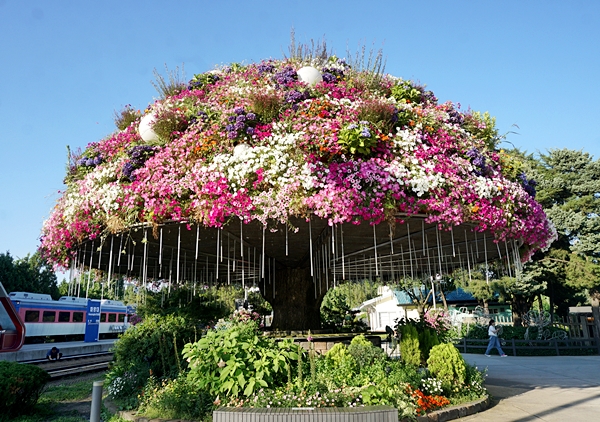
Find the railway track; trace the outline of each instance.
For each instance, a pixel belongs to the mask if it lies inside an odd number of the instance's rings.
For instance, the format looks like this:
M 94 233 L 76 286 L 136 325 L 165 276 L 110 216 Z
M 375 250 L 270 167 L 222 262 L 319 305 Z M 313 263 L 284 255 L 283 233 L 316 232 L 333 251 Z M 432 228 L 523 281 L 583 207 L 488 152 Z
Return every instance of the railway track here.
M 102 371 L 108 369 L 108 365 L 112 360 L 113 352 L 105 352 L 103 353 L 88 354 L 65 357 L 57 361 L 40 360 L 20 362 L 35 365 L 46 371 L 50 375 L 52 380 L 68 376 L 91 372 Z

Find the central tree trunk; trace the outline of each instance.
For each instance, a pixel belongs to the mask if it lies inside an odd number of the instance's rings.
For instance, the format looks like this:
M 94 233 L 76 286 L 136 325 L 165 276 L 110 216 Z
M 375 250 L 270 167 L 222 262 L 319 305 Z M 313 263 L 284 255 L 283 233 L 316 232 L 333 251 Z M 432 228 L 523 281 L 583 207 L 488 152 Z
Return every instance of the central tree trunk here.
M 513 325 L 516 327 L 523 327 L 523 316 L 530 311 L 533 300 L 531 297 L 527 297 L 519 295 L 513 295 L 511 302 L 511 308 L 513 316 Z
M 261 287 L 261 294 L 271 305 L 273 309 L 273 321 L 270 327 L 276 330 L 315 330 L 321 328 L 320 309 L 323 298 L 327 290 L 325 283 L 316 282 L 316 287 L 310 275 L 310 269 L 300 269 L 284 268 L 277 271 L 274 281 L 264 283 Z

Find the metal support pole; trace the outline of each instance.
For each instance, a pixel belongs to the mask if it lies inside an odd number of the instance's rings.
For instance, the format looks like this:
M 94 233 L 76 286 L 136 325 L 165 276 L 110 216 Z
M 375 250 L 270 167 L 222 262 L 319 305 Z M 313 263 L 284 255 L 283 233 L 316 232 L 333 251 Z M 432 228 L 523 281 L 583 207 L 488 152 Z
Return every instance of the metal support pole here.
M 104 381 L 94 381 L 93 384 L 92 397 L 90 417 L 90 422 L 100 422 L 101 409 L 102 405 L 102 393 Z

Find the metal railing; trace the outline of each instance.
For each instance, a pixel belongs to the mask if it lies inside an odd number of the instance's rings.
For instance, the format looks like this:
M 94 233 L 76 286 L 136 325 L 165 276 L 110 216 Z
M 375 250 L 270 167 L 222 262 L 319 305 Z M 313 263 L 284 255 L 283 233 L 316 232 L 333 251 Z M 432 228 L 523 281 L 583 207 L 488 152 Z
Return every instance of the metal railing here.
M 563 355 L 584 354 L 600 354 L 600 339 L 596 338 L 591 338 L 583 339 L 579 338 L 573 339 L 558 339 L 554 338 L 546 340 L 527 340 L 505 339 L 501 340 L 504 352 L 513 356 L 526 355 L 530 355 L 544 351 L 551 352 L 557 356 Z M 486 349 L 488 343 L 488 339 L 472 339 L 462 338 L 455 342 L 455 346 L 463 353 L 483 353 Z

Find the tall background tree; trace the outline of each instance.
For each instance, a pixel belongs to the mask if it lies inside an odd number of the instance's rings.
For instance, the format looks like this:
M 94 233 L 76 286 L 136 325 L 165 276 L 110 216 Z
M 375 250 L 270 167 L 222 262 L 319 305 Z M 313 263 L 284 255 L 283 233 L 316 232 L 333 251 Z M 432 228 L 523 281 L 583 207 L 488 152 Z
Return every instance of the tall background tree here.
M 558 237 L 549 250 L 536 253 L 532 262 L 525 267 L 525 279 L 547 282 L 546 293 L 550 299 L 550 309 L 564 315 L 568 312 L 569 306 L 591 303 L 597 326 L 596 332 L 600 332 L 600 264 L 600 162 L 587 153 L 568 149 L 554 149 L 536 159 L 531 155 L 526 156 L 519 152 L 514 152 L 523 158 L 523 169 L 537 181 L 535 188 L 537 192 L 536 199 L 543 207 L 557 229 Z
M 38 252 L 20 259 L 16 259 L 11 256 L 9 252 L 4 253 L 0 253 L 0 281 L 7 292 L 22 291 L 49 294 L 56 300 L 60 296 L 57 284 L 57 277 L 53 270 L 41 256 Z

